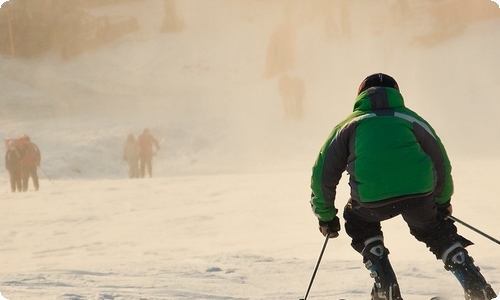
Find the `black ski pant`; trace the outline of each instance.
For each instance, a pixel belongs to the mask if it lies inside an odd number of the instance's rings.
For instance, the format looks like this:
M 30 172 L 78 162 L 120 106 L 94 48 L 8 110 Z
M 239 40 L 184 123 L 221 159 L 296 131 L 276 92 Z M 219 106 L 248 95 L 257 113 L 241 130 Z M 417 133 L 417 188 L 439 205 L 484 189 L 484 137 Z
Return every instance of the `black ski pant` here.
M 139 164 L 139 158 L 137 157 L 127 158 L 128 172 L 129 178 L 138 178 L 140 177 Z
M 24 166 L 22 169 L 22 185 L 23 191 L 27 191 L 28 189 L 29 178 L 31 177 L 33 181 L 33 184 L 36 190 L 40 189 L 39 188 L 39 179 L 37 173 L 37 166 Z
M 151 155 L 140 155 L 140 177 L 143 178 L 145 177 L 146 169 L 149 176 L 150 177 L 152 177 L 152 160 L 153 156 Z
M 354 200 L 350 199 L 344 209 L 345 230 L 352 240 L 351 245 L 357 251 L 361 253 L 365 245 L 365 241 L 376 236 L 383 236 L 381 225 L 381 221 L 388 220 L 400 214 L 408 226 L 411 234 L 419 241 L 425 243 L 431 252 L 435 254 L 437 259 L 441 259 L 444 251 L 457 242 L 459 242 L 465 247 L 473 243 L 457 234 L 457 229 L 452 220 L 445 220 L 442 215 L 438 213 L 434 195 L 408 198 L 376 207 L 367 207 Z
M 16 193 L 16 189 L 19 192 L 23 191 L 22 190 L 22 184 L 21 171 L 19 170 L 9 170 L 10 182 L 11 191 Z

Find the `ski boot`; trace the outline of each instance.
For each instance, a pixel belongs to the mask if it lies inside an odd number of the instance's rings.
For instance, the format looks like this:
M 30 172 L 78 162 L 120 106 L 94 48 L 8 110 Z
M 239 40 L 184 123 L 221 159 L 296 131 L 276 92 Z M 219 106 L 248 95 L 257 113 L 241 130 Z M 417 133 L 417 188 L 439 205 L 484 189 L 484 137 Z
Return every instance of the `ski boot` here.
M 443 258 L 445 265 L 445 269 L 452 272 L 461 284 L 464 290 L 464 295 L 466 300 L 490 300 L 496 298 L 497 296 L 493 289 L 486 281 L 480 271 L 479 267 L 475 266 L 473 258 L 468 255 L 468 253 L 461 244 L 454 244 L 444 253 Z
M 399 286 L 394 272 L 388 258 L 389 251 L 384 246 L 382 237 L 376 237 L 365 241 L 365 247 L 362 252 L 365 267 L 370 271 L 370 275 L 375 281 L 374 287 L 372 288 L 371 297 L 372 300 L 404 300 L 401 296 Z

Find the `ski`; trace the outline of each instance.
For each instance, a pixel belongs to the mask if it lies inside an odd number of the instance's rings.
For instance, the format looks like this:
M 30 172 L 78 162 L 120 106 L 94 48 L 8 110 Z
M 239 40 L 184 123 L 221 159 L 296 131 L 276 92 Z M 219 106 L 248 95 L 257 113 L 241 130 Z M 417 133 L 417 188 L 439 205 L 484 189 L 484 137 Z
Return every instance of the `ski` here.
M 434 297 L 430 298 L 430 300 L 444 300 L 443 298 L 439 297 Z M 346 298 L 339 298 L 336 300 L 349 300 Z

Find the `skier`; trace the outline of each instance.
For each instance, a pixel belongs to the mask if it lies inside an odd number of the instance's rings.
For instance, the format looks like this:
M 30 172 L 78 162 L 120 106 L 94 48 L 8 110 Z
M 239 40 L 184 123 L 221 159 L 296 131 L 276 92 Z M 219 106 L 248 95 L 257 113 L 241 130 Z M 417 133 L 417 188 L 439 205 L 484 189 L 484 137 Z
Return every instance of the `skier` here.
M 285 118 L 297 119 L 301 119 L 303 116 L 303 107 L 305 88 L 304 83 L 301 77 L 296 75 L 285 74 L 279 78 L 279 91 L 282 98 L 284 111 L 285 113 Z
M 146 168 L 150 179 L 152 176 L 152 166 L 153 150 L 153 146 L 158 150 L 161 148 L 157 140 L 149 131 L 147 128 L 142 131 L 144 132 L 138 137 L 139 148 L 140 170 L 140 176 L 142 179 L 145 175 Z
M 16 145 L 15 140 L 10 140 L 8 143 L 8 148 L 6 152 L 5 159 L 5 166 L 9 173 L 10 185 L 12 192 L 22 192 L 21 168 L 21 164 L 22 154 L 20 150 Z
M 36 144 L 32 143 L 28 135 L 24 135 L 19 138 L 22 142 L 21 150 L 23 154 L 23 157 L 21 161 L 22 172 L 22 181 L 23 191 L 27 191 L 28 189 L 29 178 L 31 177 L 33 182 L 34 187 L 38 192 L 39 186 L 39 181 L 37 171 L 37 167 L 40 165 L 41 157 L 40 151 Z
M 319 221 L 319 230 L 325 237 L 334 238 L 338 236 L 340 224 L 335 204 L 336 188 L 344 170 L 349 174 L 350 198 L 343 211 L 346 232 L 352 239 L 351 246 L 363 256 L 363 262 L 375 280 L 371 300 L 402 300 L 398 281 L 388 258 L 389 251 L 384 245 L 381 222 L 400 214 L 409 227 L 411 234 L 419 241 L 424 243 L 437 258 L 443 261 L 445 269 L 452 272 L 462 285 L 466 300 L 489 300 L 497 297 L 492 287 L 488 284 L 466 249 L 472 242 L 458 234 L 456 226 L 447 218 L 452 212 L 451 197 L 454 190 L 450 163 L 444 147 L 433 128 L 416 113 L 406 107 L 397 82 L 386 74 L 379 73 L 368 76 L 360 85 L 352 114 L 336 126 L 321 149 L 312 171 L 311 184 L 312 192 L 310 204 Z
M 127 162 L 129 178 L 139 178 L 140 175 L 139 170 L 139 146 L 133 134 L 129 134 L 125 143 L 124 148 L 124 155 L 123 159 Z

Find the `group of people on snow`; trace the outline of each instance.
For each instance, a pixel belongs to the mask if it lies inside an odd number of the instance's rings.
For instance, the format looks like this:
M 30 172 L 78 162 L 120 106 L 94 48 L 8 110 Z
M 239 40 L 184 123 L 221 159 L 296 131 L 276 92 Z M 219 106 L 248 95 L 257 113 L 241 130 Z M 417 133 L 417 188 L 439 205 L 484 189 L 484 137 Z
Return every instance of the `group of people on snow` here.
M 29 178 L 32 178 L 34 189 L 39 190 L 39 181 L 37 173 L 37 168 L 40 166 L 41 158 L 40 150 L 36 144 L 30 141 L 30 137 L 27 135 L 23 135 L 17 139 L 6 139 L 7 149 L 5 156 L 5 166 L 9 174 L 11 192 L 24 192 L 28 190 L 28 186 Z
M 6 138 L 5 141 L 6 150 L 5 157 L 5 166 L 9 174 L 10 188 L 12 192 L 24 192 L 28 190 L 29 180 L 31 177 L 33 183 L 34 189 L 38 191 L 39 187 L 39 180 L 37 171 L 41 161 L 41 154 L 37 145 L 31 141 L 29 135 L 23 135 L 15 139 Z M 152 177 L 152 161 L 155 153 L 154 148 L 157 152 L 160 148 L 160 143 L 150 132 L 146 127 L 136 140 L 134 134 L 129 134 L 124 145 L 123 158 L 127 165 L 129 178 L 144 178 L 145 176 Z
M 156 138 L 151 134 L 148 128 L 145 128 L 136 140 L 134 134 L 130 133 L 125 141 L 123 159 L 127 164 L 129 178 L 144 178 L 146 174 L 151 178 L 152 176 L 152 162 L 154 154 L 154 148 L 159 151 L 160 147 L 160 144 Z

